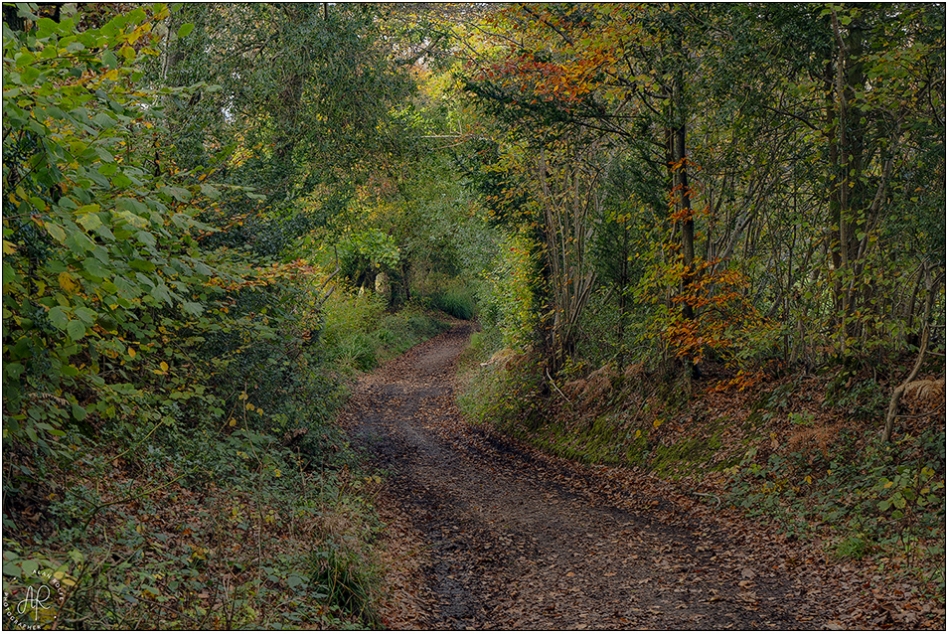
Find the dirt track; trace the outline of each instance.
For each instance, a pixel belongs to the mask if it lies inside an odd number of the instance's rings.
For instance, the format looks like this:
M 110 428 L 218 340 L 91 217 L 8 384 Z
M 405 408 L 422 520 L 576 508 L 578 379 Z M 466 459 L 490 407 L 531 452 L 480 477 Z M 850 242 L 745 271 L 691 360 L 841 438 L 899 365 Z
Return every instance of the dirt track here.
M 404 573 L 392 574 L 390 612 L 384 616 L 387 628 L 488 629 L 816 629 L 835 617 L 819 581 L 796 568 L 787 544 L 752 534 L 749 522 L 715 521 L 714 505 L 697 504 L 644 478 L 641 486 L 617 485 L 611 470 L 584 467 L 550 457 L 464 424 L 454 405 L 452 387 L 456 360 L 467 341 L 471 327 L 460 324 L 360 380 L 344 418 L 354 442 L 366 450 L 375 466 L 388 474 L 380 502 L 380 512 L 389 526 L 387 542 Z

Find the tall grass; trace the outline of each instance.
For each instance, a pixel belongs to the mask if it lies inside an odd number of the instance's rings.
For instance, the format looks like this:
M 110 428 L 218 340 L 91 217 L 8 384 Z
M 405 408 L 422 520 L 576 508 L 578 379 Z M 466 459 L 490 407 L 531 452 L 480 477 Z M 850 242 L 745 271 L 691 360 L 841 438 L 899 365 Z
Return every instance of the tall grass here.
M 437 292 L 430 296 L 430 300 L 431 306 L 459 319 L 470 320 L 474 318 L 475 314 L 475 300 L 473 294 L 464 287 L 452 287 Z
M 321 336 L 325 357 L 345 373 L 356 371 L 369 371 L 382 362 L 400 354 L 415 345 L 447 329 L 448 325 L 434 318 L 417 305 L 409 304 L 396 313 L 387 313 L 385 300 L 377 294 L 370 292 L 361 293 L 347 289 L 340 289 L 328 298 L 323 307 L 324 320 Z

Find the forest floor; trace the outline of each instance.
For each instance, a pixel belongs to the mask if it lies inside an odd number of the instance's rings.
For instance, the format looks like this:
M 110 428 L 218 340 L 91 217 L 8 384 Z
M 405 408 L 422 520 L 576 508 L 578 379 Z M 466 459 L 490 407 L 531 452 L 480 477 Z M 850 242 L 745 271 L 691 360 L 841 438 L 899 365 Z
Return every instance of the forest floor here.
M 555 457 L 464 422 L 454 403 L 455 366 L 474 326 L 458 321 L 451 330 L 416 347 L 372 373 L 361 377 L 341 420 L 357 446 L 366 451 L 371 465 L 386 475 L 376 501 L 386 527 L 381 536 L 385 572 L 382 623 L 392 629 L 854 629 L 941 625 L 915 619 L 942 606 L 902 605 L 900 589 L 881 592 L 873 570 L 856 562 L 834 561 L 812 545 L 790 541 L 709 498 L 698 497 L 683 488 L 630 469 L 587 466 Z

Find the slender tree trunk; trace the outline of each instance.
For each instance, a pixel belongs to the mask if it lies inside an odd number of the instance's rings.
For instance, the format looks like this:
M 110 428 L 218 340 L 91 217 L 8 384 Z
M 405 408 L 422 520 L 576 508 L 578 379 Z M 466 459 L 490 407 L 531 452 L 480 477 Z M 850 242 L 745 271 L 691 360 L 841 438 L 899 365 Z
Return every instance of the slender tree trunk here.
M 686 296 L 694 276 L 694 219 L 692 213 L 688 177 L 686 147 L 686 127 L 684 123 L 675 130 L 675 159 L 678 166 L 677 170 L 678 210 L 683 217 L 681 232 L 683 263 L 685 270 L 683 284 Z M 694 319 L 693 307 L 686 301 L 683 305 L 683 316 L 688 320 Z
M 915 378 L 922 366 L 928 345 L 930 334 L 930 316 L 937 285 L 931 278 L 928 267 L 926 271 L 927 291 L 927 298 L 923 315 L 923 329 L 916 361 L 910 373 L 904 381 L 893 391 L 888 408 L 883 433 L 883 439 L 888 442 L 891 440 L 894 425 L 900 401 L 908 386 Z
M 627 286 L 629 282 L 629 262 L 630 258 L 629 229 L 627 221 L 623 219 L 623 247 L 621 252 L 622 258 L 618 288 L 618 306 L 619 310 L 617 335 L 618 357 L 618 366 L 621 370 L 625 366 L 626 360 L 625 328 L 628 312 Z
M 859 265 L 861 255 L 857 235 L 859 218 L 867 206 L 867 188 L 864 182 L 865 160 L 865 127 L 860 110 L 854 107 L 858 93 L 863 90 L 866 79 L 860 55 L 864 46 L 862 22 L 858 17 L 853 18 L 844 32 L 835 10 L 829 15 L 837 47 L 837 56 L 833 78 L 836 98 L 829 115 L 836 118 L 836 138 L 832 140 L 831 155 L 836 177 L 832 184 L 836 189 L 837 214 L 832 207 L 832 222 L 836 220 L 839 263 L 836 267 L 835 285 L 835 303 L 839 317 L 840 353 L 847 354 L 847 340 L 856 334 L 859 326 L 850 319 L 856 308 L 856 290 L 862 269 Z
M 670 166 L 672 172 L 673 198 L 677 217 L 681 218 L 681 251 L 684 270 L 682 282 L 682 293 L 684 297 L 682 304 L 682 317 L 688 321 L 695 320 L 694 309 L 689 302 L 690 292 L 695 273 L 694 269 L 695 249 L 694 241 L 695 231 L 689 188 L 687 156 L 687 110 L 685 101 L 683 72 L 680 66 L 675 75 L 671 100 L 673 128 L 670 135 L 672 162 Z M 688 377 L 697 378 L 697 368 L 690 358 L 685 363 Z

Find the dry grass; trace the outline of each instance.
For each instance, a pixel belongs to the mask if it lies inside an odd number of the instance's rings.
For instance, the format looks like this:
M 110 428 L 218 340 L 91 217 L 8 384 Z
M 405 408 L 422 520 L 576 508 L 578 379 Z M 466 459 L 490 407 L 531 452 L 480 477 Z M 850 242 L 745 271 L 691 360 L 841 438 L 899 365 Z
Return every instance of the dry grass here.
M 619 376 L 612 364 L 606 364 L 586 377 L 565 383 L 563 390 L 575 404 L 583 408 L 590 408 L 599 409 L 594 405 L 606 403 L 614 394 L 614 385 L 618 382 Z
M 824 456 L 828 456 L 829 450 L 838 436 L 843 427 L 841 424 L 828 423 L 824 423 L 794 431 L 788 438 L 787 442 L 789 451 L 803 451 L 815 448 L 819 449 Z
M 937 379 L 925 379 L 917 380 L 907 384 L 904 394 L 904 398 L 910 401 L 915 401 L 915 404 L 926 406 L 933 407 L 945 402 L 945 387 L 946 379 L 945 377 Z

